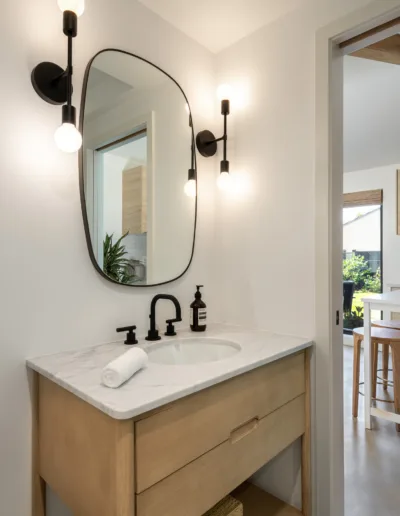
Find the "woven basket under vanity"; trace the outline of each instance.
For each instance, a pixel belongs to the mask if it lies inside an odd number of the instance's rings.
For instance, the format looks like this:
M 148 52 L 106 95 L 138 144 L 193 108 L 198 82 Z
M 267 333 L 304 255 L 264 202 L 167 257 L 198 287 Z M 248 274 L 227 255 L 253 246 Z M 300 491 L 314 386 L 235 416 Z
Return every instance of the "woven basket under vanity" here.
M 243 516 L 243 504 L 231 496 L 228 496 L 225 498 L 210 510 L 203 516 Z

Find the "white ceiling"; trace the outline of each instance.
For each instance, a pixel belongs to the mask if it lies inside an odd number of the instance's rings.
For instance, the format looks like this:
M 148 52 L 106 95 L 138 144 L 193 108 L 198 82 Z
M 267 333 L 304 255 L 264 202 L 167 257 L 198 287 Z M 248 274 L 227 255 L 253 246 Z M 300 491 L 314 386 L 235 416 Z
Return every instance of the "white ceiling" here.
M 216 53 L 230 46 L 234 43 L 303 4 L 309 0 L 138 0 L 143 4 L 170 23 L 210 50 Z
M 85 107 L 85 115 L 86 117 L 96 113 L 104 107 L 105 103 L 105 99 L 116 98 L 132 89 L 132 86 L 108 74 L 93 66 L 90 71 Z
M 346 57 L 344 65 L 344 168 L 345 172 L 363 170 L 400 163 L 400 66 L 352 57 Z
M 121 102 L 121 97 L 132 90 L 138 94 L 158 87 L 171 80 L 165 74 L 153 66 L 141 60 L 121 52 L 109 51 L 102 53 L 96 57 L 92 65 L 89 76 L 85 109 L 85 116 L 86 120 L 95 117 Z
M 316 27 L 320 27 L 343 15 L 368 3 L 373 0 L 137 0 L 165 20 L 212 52 L 217 53 L 256 31 L 291 12 L 301 8 L 306 8 L 310 17 L 314 19 Z
M 131 86 L 137 91 L 141 90 L 145 91 L 151 88 L 154 88 L 168 81 L 168 77 L 158 69 L 146 62 L 121 52 L 109 51 L 103 53 L 96 57 L 92 65 L 95 69 L 99 70 L 120 81 Z

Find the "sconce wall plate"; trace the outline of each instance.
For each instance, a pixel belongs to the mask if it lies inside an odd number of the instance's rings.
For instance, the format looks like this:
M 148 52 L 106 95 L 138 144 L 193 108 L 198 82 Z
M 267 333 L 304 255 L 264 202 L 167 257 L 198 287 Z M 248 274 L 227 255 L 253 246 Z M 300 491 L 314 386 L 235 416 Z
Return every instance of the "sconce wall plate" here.
M 203 130 L 197 134 L 196 139 L 196 145 L 198 150 L 203 157 L 210 157 L 214 156 L 217 152 L 217 143 L 216 139 L 214 135 L 211 131 L 207 130 Z
M 33 69 L 31 77 L 32 84 L 36 93 L 45 101 L 54 105 L 61 105 L 67 103 L 67 76 L 64 69 L 57 65 L 51 62 L 42 62 Z

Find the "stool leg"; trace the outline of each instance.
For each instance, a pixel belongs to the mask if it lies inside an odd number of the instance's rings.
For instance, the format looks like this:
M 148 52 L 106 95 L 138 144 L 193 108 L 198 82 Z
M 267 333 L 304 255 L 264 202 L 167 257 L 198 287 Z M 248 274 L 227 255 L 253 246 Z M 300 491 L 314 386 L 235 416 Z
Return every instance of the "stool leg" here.
M 383 388 L 386 392 L 388 389 L 388 382 L 389 362 L 389 345 L 385 344 L 383 344 Z
M 392 353 L 393 370 L 394 390 L 394 397 L 395 413 L 400 415 L 400 342 L 391 345 Z M 400 433 L 400 424 L 396 424 L 396 430 Z
M 354 342 L 353 367 L 353 417 L 356 418 L 358 417 L 359 391 L 360 364 L 361 338 L 357 335 L 355 333 L 353 338 Z

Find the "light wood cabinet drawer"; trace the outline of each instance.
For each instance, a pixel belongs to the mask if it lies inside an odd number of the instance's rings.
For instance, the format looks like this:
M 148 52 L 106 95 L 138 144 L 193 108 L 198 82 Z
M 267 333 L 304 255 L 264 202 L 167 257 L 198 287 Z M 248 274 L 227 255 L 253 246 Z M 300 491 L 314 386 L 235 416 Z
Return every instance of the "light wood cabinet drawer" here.
M 299 353 L 242 375 L 171 404 L 168 408 L 135 423 L 136 483 L 136 492 L 141 493 L 222 443 L 229 440 L 233 431 L 256 418 L 260 420 L 272 412 L 305 392 L 305 384 L 304 353 Z M 152 511 L 145 514 L 153 515 Z
M 231 437 L 226 441 L 162 481 L 136 496 L 137 516 L 198 516 L 203 514 L 299 437 L 305 432 L 305 395 L 301 395 L 262 419 L 250 422 L 240 429 L 232 433 Z

